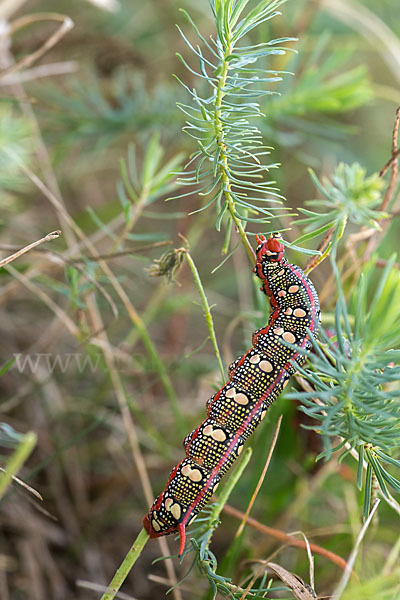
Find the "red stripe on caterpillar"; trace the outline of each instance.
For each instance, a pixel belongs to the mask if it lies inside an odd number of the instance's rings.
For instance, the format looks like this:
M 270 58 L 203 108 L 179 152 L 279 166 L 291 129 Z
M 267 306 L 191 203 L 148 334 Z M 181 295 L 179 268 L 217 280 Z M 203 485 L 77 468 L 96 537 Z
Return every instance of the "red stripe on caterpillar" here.
M 222 476 L 226 473 L 242 450 L 244 443 L 264 417 L 268 408 L 281 392 L 295 370 L 292 360 L 304 365 L 305 355 L 281 343 L 282 339 L 308 352 L 311 347 L 308 331 L 314 334 L 319 326 L 320 316 L 318 296 L 311 282 L 299 267 L 288 263 L 284 256 L 284 249 L 279 233 L 267 239 L 263 235 L 257 236 L 256 264 L 253 270 L 262 281 L 261 289 L 269 298 L 272 312 L 267 325 L 254 333 L 252 339 L 253 346 L 230 366 L 229 381 L 207 401 L 207 418 L 182 442 L 187 455 L 171 472 L 165 489 L 155 501 L 142 522 L 147 532 L 153 538 L 179 531 L 180 539 L 179 555 L 184 552 L 186 528 L 210 499 Z

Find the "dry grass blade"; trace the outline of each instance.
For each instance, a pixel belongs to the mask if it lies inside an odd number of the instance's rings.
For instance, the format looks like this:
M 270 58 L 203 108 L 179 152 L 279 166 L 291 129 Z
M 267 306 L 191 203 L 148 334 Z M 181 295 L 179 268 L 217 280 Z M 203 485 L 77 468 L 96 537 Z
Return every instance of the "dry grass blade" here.
M 171 244 L 173 242 L 170 240 L 164 240 L 166 241 L 161 241 L 136 247 L 119 252 L 115 252 L 106 254 L 99 254 L 95 257 L 89 256 L 74 258 L 68 261 L 70 264 L 74 264 L 87 261 L 92 261 L 97 262 L 100 260 L 110 260 L 131 255 L 137 252 L 154 249 L 154 248 L 166 246 Z
M 0 19 L 6 21 L 25 4 L 26 4 L 27 0 L 2 0 L 0 7 Z
M 275 563 L 269 562 L 267 565 L 291 590 L 294 596 L 299 600 L 315 600 L 317 596 L 312 588 L 306 584 L 296 575 L 288 571 L 279 565 Z
M 65 15 L 54 13 L 39 13 L 37 14 L 25 16 L 15 20 L 10 26 L 10 35 L 20 29 L 35 22 L 48 21 L 61 21 L 61 25 L 38 49 L 2 71 L 0 74 L 0 79 L 6 76 L 21 70 L 21 69 L 29 67 L 34 63 L 50 49 L 59 42 L 59 41 L 67 32 L 73 28 L 74 24 L 71 18 Z
M 23 487 L 32 494 L 42 501 L 43 501 L 43 498 L 39 492 L 32 487 L 27 484 L 19 478 L 15 476 L 12 476 L 12 480 Z M 0 467 L 0 471 L 5 472 L 6 472 L 4 468 Z
M 293 532 L 289 535 L 297 535 L 297 534 L 301 535 L 304 539 L 306 546 L 307 550 L 307 554 L 309 562 L 309 570 L 310 584 L 312 589 L 316 588 L 315 587 L 314 578 L 314 558 L 311 551 L 310 543 L 308 540 L 307 536 L 301 531 L 295 531 L 297 532 Z
M 380 499 L 376 499 L 373 505 L 370 513 L 368 517 L 360 531 L 352 551 L 347 562 L 347 565 L 342 577 L 333 594 L 335 600 L 339 600 L 345 589 L 347 585 L 359 550 L 363 539 L 375 513 L 376 512 L 380 502 Z
M 115 12 L 119 10 L 121 6 L 118 0 L 86 0 L 89 2 L 99 8 L 110 12 Z
M 107 586 L 102 585 L 94 582 L 78 579 L 76 582 L 76 587 L 84 589 L 89 590 L 93 592 L 98 592 L 102 594 L 107 591 Z M 134 596 L 126 594 L 122 592 L 118 592 L 116 596 L 115 596 L 117 600 L 138 600 Z
M 80 339 L 80 331 L 78 327 L 75 323 L 61 307 L 47 294 L 37 285 L 31 281 L 23 274 L 19 273 L 16 269 L 9 265 L 7 269 L 12 276 L 20 282 L 35 295 L 42 300 L 42 301 L 60 320 L 71 334 L 78 339 Z
M 64 61 L 62 62 L 57 62 L 38 66 L 28 70 L 26 70 L 22 73 L 12 74 L 6 75 L 1 78 L 0 85 L 3 86 L 9 86 L 28 82 L 47 77 L 56 76 L 74 73 L 79 70 L 79 64 L 75 61 Z
M 22 255 L 28 252 L 42 243 L 56 239 L 61 235 L 60 229 L 55 231 L 48 234 L 42 238 L 24 247 L 13 254 L 1 260 L 0 261 L 0 267 L 3 267 L 18 258 Z

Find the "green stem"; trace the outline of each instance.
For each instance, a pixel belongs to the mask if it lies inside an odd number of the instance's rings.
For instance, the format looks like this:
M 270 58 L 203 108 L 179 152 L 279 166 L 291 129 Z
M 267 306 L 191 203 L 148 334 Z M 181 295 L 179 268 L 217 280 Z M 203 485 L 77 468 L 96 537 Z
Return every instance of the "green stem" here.
M 149 536 L 143 528 L 138 535 L 120 566 L 115 573 L 106 591 L 100 600 L 113 600 L 129 573 L 142 551 L 149 538 Z
M 36 443 L 37 437 L 34 432 L 28 432 L 23 439 L 16 450 L 9 459 L 4 470 L 0 475 L 0 499 L 4 495 L 12 479 L 16 474 L 30 454 Z
M 222 382 L 226 380 L 224 369 L 219 350 L 214 328 L 213 320 L 210 307 L 196 266 L 190 254 L 186 250 L 186 257 L 193 275 L 202 303 L 204 314 L 209 331 L 209 335 L 216 355 L 220 370 Z
M 215 114 L 214 125 L 217 144 L 220 150 L 220 159 L 218 162 L 223 186 L 224 194 L 228 209 L 249 257 L 253 264 L 255 257 L 253 249 L 248 240 L 242 223 L 236 215 L 235 208 L 235 203 L 231 194 L 231 187 L 229 175 L 229 167 L 227 149 L 224 140 L 224 134 L 223 125 L 221 120 L 222 102 L 225 95 L 224 90 L 226 85 L 229 66 L 228 56 L 232 55 L 232 44 L 229 42 L 227 46 L 222 64 L 222 68 L 215 97 Z

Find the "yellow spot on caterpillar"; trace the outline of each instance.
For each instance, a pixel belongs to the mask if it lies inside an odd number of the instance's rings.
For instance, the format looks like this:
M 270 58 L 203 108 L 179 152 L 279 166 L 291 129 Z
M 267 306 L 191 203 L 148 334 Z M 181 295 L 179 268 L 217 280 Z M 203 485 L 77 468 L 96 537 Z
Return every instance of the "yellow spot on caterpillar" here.
M 265 372 L 271 372 L 273 369 L 272 363 L 267 360 L 263 360 L 262 362 L 261 360 L 259 367 L 260 365 L 261 370 L 262 370 Z
M 301 318 L 302 317 L 306 316 L 306 312 L 302 309 L 300 308 L 296 308 L 293 312 L 294 316 Z
M 188 526 L 194 521 L 197 515 L 195 515 L 189 520 L 188 525 Z
M 276 335 L 281 336 L 284 331 L 284 329 L 279 327 L 280 328 L 276 328 L 273 330 Z
M 209 424 L 204 428 L 203 433 L 205 436 L 209 436 L 213 435 L 213 430 L 214 432 L 212 425 Z
M 299 290 L 299 286 L 297 285 L 293 285 L 288 288 L 289 293 L 295 293 Z
M 185 465 L 184 466 L 181 470 L 183 476 L 187 477 L 193 481 L 200 481 L 202 478 L 202 474 L 200 470 L 196 468 L 192 469 L 189 464 Z
M 226 393 L 226 397 L 230 398 L 234 398 L 236 395 L 236 389 L 234 388 L 230 388 Z
M 286 296 L 287 292 L 284 290 L 280 290 L 278 293 L 279 298 L 280 297 L 282 297 Z
M 293 344 L 296 340 L 295 336 L 290 332 L 284 332 L 283 336 L 282 336 L 284 340 L 288 342 Z
M 284 312 L 285 315 L 291 315 L 293 311 L 292 308 L 288 307 L 290 308 L 287 308 Z
M 240 445 L 237 450 L 238 455 L 240 455 L 243 450 L 243 447 L 245 446 L 241 445 Z
M 217 429 L 213 431 L 212 436 L 216 441 L 222 442 L 226 440 L 226 436 L 225 432 L 221 429 Z
M 278 273 L 277 275 L 280 276 L 284 275 L 285 272 L 284 269 L 281 269 Z
M 249 399 L 248 398 L 245 394 L 241 393 L 238 393 L 235 398 L 235 402 L 236 402 L 241 405 L 246 405 L 249 403 Z
M 263 420 L 265 418 L 267 411 L 268 410 L 264 410 L 263 412 L 262 410 L 261 416 L 261 420 Z
M 213 493 L 217 490 L 219 486 L 219 481 L 218 484 L 217 482 L 213 488 Z
M 287 379 L 283 384 L 282 389 L 285 389 L 289 382 L 289 379 Z
M 260 359 L 260 356 L 257 354 L 253 355 L 250 359 L 250 363 L 255 364 L 259 363 Z
M 179 520 L 181 516 L 181 508 L 179 504 L 176 503 L 172 505 L 171 512 L 172 514 L 176 520 Z
M 152 521 L 152 525 L 153 529 L 157 532 L 159 532 L 161 528 L 158 522 L 153 518 Z
M 202 478 L 202 474 L 200 470 L 198 469 L 191 469 L 188 475 L 190 480 L 194 482 L 197 482 L 201 480 Z
M 168 512 L 169 511 L 173 503 L 173 502 L 172 498 L 167 498 L 165 501 L 165 508 Z

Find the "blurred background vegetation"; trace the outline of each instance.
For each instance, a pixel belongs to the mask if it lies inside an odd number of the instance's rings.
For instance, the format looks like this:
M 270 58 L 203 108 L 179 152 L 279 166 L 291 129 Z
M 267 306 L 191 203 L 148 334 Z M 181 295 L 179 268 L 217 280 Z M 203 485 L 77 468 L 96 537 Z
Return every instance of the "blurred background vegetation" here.
M 189 11 L 206 38 L 216 30 L 208 3 L 191 0 L 4 0 L 0 5 L 0 56 L 1 80 L 0 125 L 1 249 L 2 257 L 54 230 L 62 229 L 62 237 L 38 248 L 1 271 L 1 375 L 0 456 L 2 465 L 27 432 L 36 433 L 36 446 L 18 476 L 42 495 L 42 502 L 14 480 L 0 504 L 0 599 L 98 598 L 139 531 L 151 497 L 162 489 L 171 467 L 182 457 L 181 438 L 204 418 L 205 402 L 217 387 L 220 375 L 193 280 L 186 262 L 170 282 L 150 277 L 151 264 L 167 249 L 184 245 L 186 237 L 213 311 L 215 327 L 225 365 L 250 346 L 251 332 L 265 321 L 265 303 L 257 295 L 246 254 L 242 247 L 213 274 L 222 257 L 223 235 L 215 230 L 213 209 L 188 216 L 202 205 L 196 193 L 165 203 L 165 199 L 178 193 L 174 175 L 196 147 L 192 139 L 180 131 L 186 120 L 174 103 L 188 101 L 187 93 L 171 75 L 175 74 L 191 88 L 194 84 L 175 52 L 189 60 L 189 51 L 174 24 L 186 27 L 180 7 Z M 299 37 L 295 52 L 269 58 L 268 68 L 291 72 L 268 89 L 281 93 L 262 97 L 258 126 L 271 149 L 270 162 L 282 164 L 272 173 L 290 208 L 297 209 L 320 195 L 308 173 L 310 166 L 320 179 L 331 176 L 339 162 L 360 163 L 368 175 L 379 172 L 390 157 L 395 110 L 400 104 L 400 17 L 398 0 L 289 0 L 280 9 L 283 14 L 255 30 L 253 43 L 280 37 Z M 251 514 L 255 519 L 279 531 L 302 531 L 312 541 L 347 560 L 360 528 L 363 498 L 356 488 L 357 463 L 352 458 L 315 462 L 324 447 L 318 434 L 301 426 L 312 424 L 311 417 L 298 411 L 297 400 L 281 397 L 252 439 L 253 457 L 230 497 L 230 504 L 244 512 L 263 468 L 277 418 L 283 413 L 282 427 L 267 477 Z M 383 501 L 355 564 L 361 585 L 344 598 L 400 598 L 398 560 L 400 550 L 398 515 Z M 237 584 L 259 560 L 272 559 L 308 581 L 307 551 L 284 544 L 248 526 L 240 550 L 223 561 L 225 571 Z M 177 552 L 173 537 L 168 538 L 169 549 L 150 542 L 123 588 L 124 598 L 162 599 L 175 578 L 180 579 L 189 566 L 152 561 L 160 555 Z M 324 556 L 315 555 L 315 582 L 319 597 L 329 596 L 342 574 L 341 568 Z M 222 514 L 222 524 L 214 534 L 212 549 L 222 562 L 238 526 L 237 517 Z M 35 53 L 62 25 L 53 12 L 68 16 L 74 23 L 46 53 L 17 71 L 12 67 Z M 174 595 L 178 598 L 208 598 L 207 583 L 194 571 Z M 398 249 L 399 221 L 393 217 L 379 241 L 382 261 Z M 332 273 L 324 262 L 310 276 L 320 291 Z M 324 307 L 328 316 L 336 301 L 325 285 Z M 291 251 L 288 259 L 304 267 L 308 257 Z M 305 232 L 296 224 L 286 236 L 291 242 Z M 271 593 L 270 598 L 292 598 L 288 589 Z M 357 282 L 354 276 L 343 283 L 349 293 Z M 285 216 L 279 227 L 289 227 L 292 220 Z

